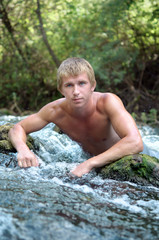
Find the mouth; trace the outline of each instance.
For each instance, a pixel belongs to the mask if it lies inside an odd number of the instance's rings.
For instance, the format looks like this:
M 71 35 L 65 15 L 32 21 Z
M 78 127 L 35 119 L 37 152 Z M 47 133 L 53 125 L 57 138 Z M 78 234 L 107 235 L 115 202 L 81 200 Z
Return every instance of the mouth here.
M 79 102 L 83 99 L 81 98 L 73 98 L 73 100 L 72 98 L 73 102 Z

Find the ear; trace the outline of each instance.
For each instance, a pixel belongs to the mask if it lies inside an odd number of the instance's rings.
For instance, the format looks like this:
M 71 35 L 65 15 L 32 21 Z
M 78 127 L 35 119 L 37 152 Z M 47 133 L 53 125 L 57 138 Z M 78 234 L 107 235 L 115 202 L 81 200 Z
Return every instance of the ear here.
M 96 87 L 96 80 L 95 82 L 92 86 L 91 89 L 92 93 L 95 89 Z
M 58 89 L 59 92 L 64 96 L 65 96 L 62 90 L 63 89 Z

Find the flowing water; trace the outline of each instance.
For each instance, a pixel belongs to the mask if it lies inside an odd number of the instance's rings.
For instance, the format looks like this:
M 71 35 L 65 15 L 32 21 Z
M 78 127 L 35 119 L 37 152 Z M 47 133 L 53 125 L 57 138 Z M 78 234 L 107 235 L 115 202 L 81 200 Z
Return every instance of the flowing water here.
M 79 145 L 71 140 L 65 135 L 59 134 L 52 130 L 54 125 L 50 124 L 42 130 L 31 134 L 35 141 L 40 147 L 36 153 L 39 158 L 40 166 L 25 169 L 21 169 L 15 164 L 16 158 L 16 154 L 11 153 L 7 154 L 0 154 L 1 165 L 0 168 L 0 240 L 55 240 L 70 240 L 74 239 L 78 240 L 129 240 L 152 240 L 159 240 L 159 189 L 152 186 L 142 186 L 127 182 L 122 182 L 111 180 L 104 180 L 93 171 L 81 178 L 70 178 L 69 173 L 76 165 L 89 157 L 86 153 L 84 153 Z M 159 157 L 158 147 L 159 145 L 159 130 L 147 126 L 139 128 L 144 140 L 152 150 Z M 14 123 L 20 120 L 20 118 L 11 116 L 2 116 L 0 120 L 1 125 L 9 122 Z M 7 163 L 12 160 L 10 164 Z

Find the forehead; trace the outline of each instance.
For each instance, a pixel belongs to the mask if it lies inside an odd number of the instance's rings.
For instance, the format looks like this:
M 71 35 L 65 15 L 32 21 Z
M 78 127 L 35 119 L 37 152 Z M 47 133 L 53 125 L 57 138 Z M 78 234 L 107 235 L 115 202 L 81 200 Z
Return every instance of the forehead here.
M 64 83 L 72 81 L 75 81 L 73 82 L 83 80 L 91 82 L 90 81 L 88 77 L 87 73 L 83 72 L 85 73 L 81 73 L 76 76 L 72 76 L 62 77 L 62 82 Z

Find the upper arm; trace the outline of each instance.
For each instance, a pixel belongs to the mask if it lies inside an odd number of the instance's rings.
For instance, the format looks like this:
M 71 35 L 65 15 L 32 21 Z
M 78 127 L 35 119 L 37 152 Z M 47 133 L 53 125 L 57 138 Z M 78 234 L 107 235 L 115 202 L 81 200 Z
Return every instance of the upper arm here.
M 105 98 L 104 103 L 106 113 L 108 116 L 114 129 L 121 139 L 122 138 L 126 136 L 134 136 L 132 137 L 140 136 L 138 129 L 134 120 L 130 114 L 128 113 L 123 104 L 121 100 L 116 95 L 112 94 L 108 94 Z
M 29 116 L 23 120 L 18 123 L 17 125 L 20 125 L 24 130 L 26 134 L 37 131 L 41 129 L 47 125 L 50 121 L 51 116 L 53 119 L 53 114 L 54 110 L 50 103 L 49 104 L 45 106 L 38 112 Z
M 52 122 L 56 123 L 56 122 L 61 116 L 61 105 L 63 101 L 64 103 L 64 98 L 62 98 L 49 103 L 42 108 L 41 108 L 39 112 L 36 113 L 31 115 L 25 119 L 19 122 L 17 125 L 20 125 L 24 130 L 26 134 L 28 134 L 32 132 L 37 131 L 41 129 L 49 123 Z
M 29 133 L 37 131 L 41 129 L 46 125 L 47 125 L 47 122 L 40 117 L 38 113 L 34 113 L 36 114 L 33 114 L 23 120 L 16 124 L 18 125 L 16 126 L 20 125 L 24 130 L 26 134 L 30 134 Z

